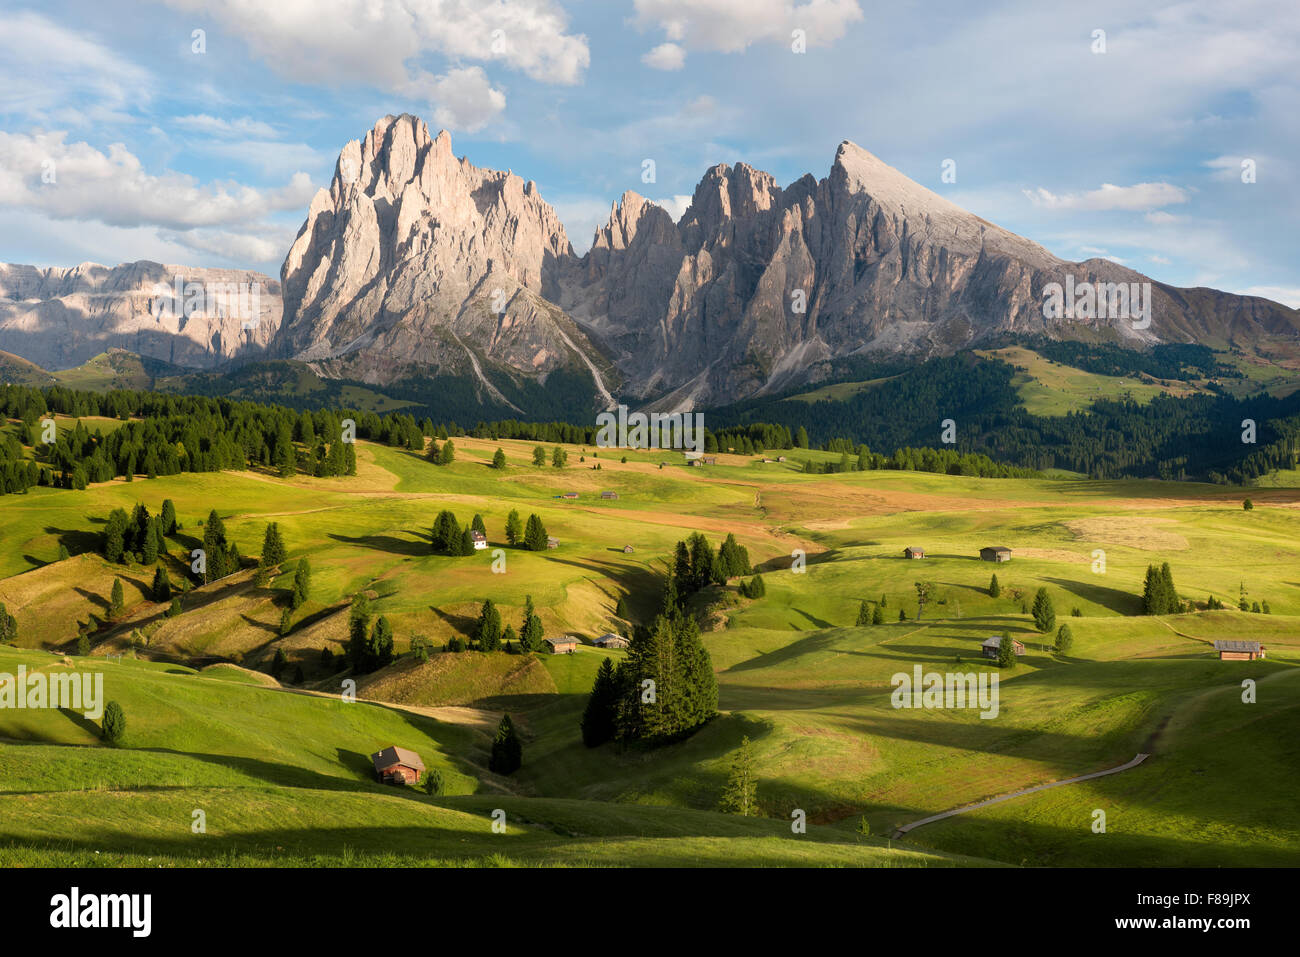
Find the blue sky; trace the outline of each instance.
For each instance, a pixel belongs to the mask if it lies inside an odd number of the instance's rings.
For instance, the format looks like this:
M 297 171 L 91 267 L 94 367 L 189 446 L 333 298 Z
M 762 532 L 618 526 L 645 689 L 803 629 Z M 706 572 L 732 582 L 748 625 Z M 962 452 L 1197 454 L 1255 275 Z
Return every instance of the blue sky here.
M 1260 294 L 1300 307 L 1300 5 L 1291 0 L 1078 3 L 821 0 L 165 0 L 133 3 L 0 3 L 0 261 L 55 265 L 147 259 L 190 265 L 250 267 L 275 275 L 315 190 L 328 182 L 339 149 L 387 113 L 411 112 L 451 131 L 456 154 L 536 180 L 581 252 L 622 191 L 632 189 L 679 213 L 708 165 L 746 161 L 788 183 L 809 172 L 824 177 L 840 140 L 851 139 L 924 185 L 1071 260 L 1106 255 L 1162 281 Z M 655 160 L 656 182 L 640 180 L 645 159 Z M 794 30 L 804 31 L 806 53 L 791 49 Z M 945 160 L 955 161 L 955 183 L 941 179 Z M 1243 182 L 1242 163 L 1253 164 L 1255 182 Z

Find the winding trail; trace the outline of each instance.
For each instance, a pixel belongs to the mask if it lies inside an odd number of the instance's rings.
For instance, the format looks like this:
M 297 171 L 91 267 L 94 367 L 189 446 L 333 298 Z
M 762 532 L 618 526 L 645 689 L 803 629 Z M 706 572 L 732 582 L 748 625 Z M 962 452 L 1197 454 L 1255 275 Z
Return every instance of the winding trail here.
M 1138 753 L 1133 759 L 1120 766 L 1067 779 L 1040 785 L 937 814 L 899 827 L 892 835 L 893 839 L 899 839 L 911 830 L 933 822 L 1029 794 L 1061 786 L 1098 778 L 1128 770 L 1142 764 L 1150 755 L 1146 753 Z

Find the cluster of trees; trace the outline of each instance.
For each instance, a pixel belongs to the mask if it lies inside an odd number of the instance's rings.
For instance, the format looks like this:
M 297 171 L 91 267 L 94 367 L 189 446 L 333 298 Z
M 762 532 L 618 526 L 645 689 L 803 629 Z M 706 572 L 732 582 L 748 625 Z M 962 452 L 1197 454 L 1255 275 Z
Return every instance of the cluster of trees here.
M 1182 603 L 1178 597 L 1171 573 L 1170 565 L 1166 562 L 1158 569 L 1153 565 L 1149 565 L 1146 573 L 1142 598 L 1144 614 L 1151 615 L 1162 615 L 1180 613 L 1183 609 Z
M 678 611 L 670 616 L 660 615 L 650 629 L 637 628 L 625 658 L 615 667 L 607 657 L 599 668 L 581 723 L 584 744 L 592 748 L 611 740 L 653 746 L 677 740 L 692 733 L 716 715 L 718 692 L 711 659 L 700 638 L 698 626 L 693 618 Z
M 164 501 L 159 515 L 151 516 L 147 508 L 139 503 L 130 515 L 122 508 L 115 509 L 110 513 L 101 537 L 101 553 L 110 562 L 136 561 L 145 564 L 154 564 L 165 550 L 164 537 L 175 533 L 179 527 L 173 502 L 169 499 Z
M 394 640 L 392 628 L 386 617 L 381 616 L 371 625 L 373 612 L 369 598 L 362 592 L 353 597 L 349 613 L 349 637 L 346 648 L 347 661 L 355 674 L 367 674 L 391 664 L 394 659 Z
M 766 593 L 765 584 L 761 575 L 755 575 L 750 581 L 746 582 L 742 581 L 738 587 L 739 593 L 744 597 L 751 599 L 757 599 L 763 597 Z
M 673 563 L 666 578 L 664 589 L 664 604 L 665 614 L 680 608 L 697 592 L 711 584 L 723 585 L 731 578 L 751 574 L 752 570 L 746 548 L 736 541 L 734 534 L 729 534 L 716 552 L 703 534 L 697 532 L 676 544 Z M 763 589 L 760 578 L 758 588 Z
M 196 396 L 180 396 L 151 392 L 115 391 L 104 394 L 70 390 L 59 386 L 44 388 L 9 385 L 0 387 L 0 408 L 7 417 L 21 419 L 20 439 L 34 450 L 34 459 L 25 463 L 16 439 L 9 435 L 0 444 L 0 483 L 8 493 L 39 485 L 77 490 L 121 476 L 130 481 L 137 477 L 267 467 L 289 476 L 297 471 L 323 476 L 356 474 L 355 448 L 343 439 L 342 421 L 346 412 L 325 411 L 297 413 L 280 406 Z M 101 416 L 121 419 L 124 424 L 105 435 L 102 430 L 89 431 L 83 422 L 56 434 L 54 443 L 45 444 L 43 420 L 56 414 L 76 417 Z M 301 452 L 294 445 L 295 439 L 305 447 Z M 376 431 L 385 428 L 376 418 Z
M 527 595 L 520 629 L 517 633 L 512 625 L 506 624 L 503 629 L 500 611 L 490 599 L 483 603 L 471 637 L 478 650 L 485 652 L 492 652 L 502 649 L 512 652 L 530 653 L 540 650 L 544 639 L 544 630 L 531 596 Z M 465 645 L 457 638 L 448 644 L 448 650 L 456 652 L 465 650 Z
M 859 627 L 884 624 L 885 620 L 883 608 L 885 600 L 882 595 L 881 602 L 872 602 L 868 600 L 861 600 L 855 625 Z
M 748 400 L 710 412 L 710 421 L 722 431 L 774 422 L 789 430 L 806 429 L 816 448 L 862 454 L 857 439 L 869 435 L 880 448 L 900 450 L 880 459 L 869 453 L 862 466 L 1012 476 L 1025 470 L 1068 469 L 1096 478 L 1151 477 L 1245 483 L 1276 468 L 1294 468 L 1300 459 L 1300 393 L 1279 398 L 1261 394 L 1242 400 L 1226 395 L 1158 396 L 1145 405 L 1129 397 L 1095 400 L 1087 410 L 1060 416 L 1037 416 L 1025 411 L 1013 380 L 1017 370 L 1004 361 L 962 353 L 928 360 L 846 398 L 809 402 L 785 396 Z M 1194 348 L 1185 347 L 1148 354 L 1087 346 L 1104 354 L 1098 369 L 1123 359 L 1125 369 L 1169 373 L 1176 369 L 1229 374 Z M 938 450 L 940 422 L 949 417 L 957 419 L 956 445 Z M 1258 422 L 1258 444 L 1242 443 L 1242 420 Z M 1090 365 L 1087 358 L 1061 355 Z
M 473 541 L 472 532 L 477 531 L 486 536 L 486 527 L 481 515 L 476 514 L 470 524 L 462 528 L 453 513 L 448 510 L 441 510 L 432 526 L 431 543 L 433 553 L 450 556 L 463 556 L 472 555 L 475 551 Z

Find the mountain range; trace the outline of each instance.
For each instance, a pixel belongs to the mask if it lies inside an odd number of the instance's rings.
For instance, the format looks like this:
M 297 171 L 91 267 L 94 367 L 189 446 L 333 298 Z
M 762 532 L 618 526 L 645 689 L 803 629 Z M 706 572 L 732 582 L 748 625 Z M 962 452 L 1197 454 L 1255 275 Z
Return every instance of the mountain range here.
M 447 132 L 431 136 L 423 120 L 406 115 L 386 117 L 340 151 L 332 182 L 316 194 L 282 267 L 280 280 L 233 270 L 195 270 L 144 262 L 68 269 L 0 266 L 0 348 L 51 368 L 74 365 L 113 346 L 179 365 L 210 369 L 255 358 L 303 360 L 317 375 L 378 385 L 458 383 L 490 408 L 527 417 L 537 396 L 558 390 L 594 411 L 619 402 L 664 409 L 702 408 L 822 381 L 850 357 L 931 357 L 1017 335 L 1102 341 L 1139 348 L 1172 341 L 1247 347 L 1300 334 L 1300 312 L 1263 298 L 1168 286 L 1105 258 L 1073 263 L 958 207 L 847 140 L 839 144 L 826 177 L 807 175 L 782 188 L 771 175 L 743 163 L 707 169 L 681 219 L 633 191 L 622 194 L 585 255 L 577 257 L 558 216 L 532 181 L 455 158 Z M 1098 283 L 1137 284 L 1149 297 L 1149 324 L 1129 315 L 1100 319 L 1047 318 L 1043 297 L 1053 283 L 1075 289 Z M 158 289 L 178 279 L 203 283 L 260 283 L 256 322 L 216 310 L 158 310 Z

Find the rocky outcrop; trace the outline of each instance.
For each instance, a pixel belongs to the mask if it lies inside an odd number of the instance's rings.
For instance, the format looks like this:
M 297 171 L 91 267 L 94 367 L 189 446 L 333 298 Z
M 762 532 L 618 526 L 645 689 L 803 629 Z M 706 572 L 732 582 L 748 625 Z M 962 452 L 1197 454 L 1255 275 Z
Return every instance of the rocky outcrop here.
M 142 261 L 110 267 L 89 263 L 70 268 L 39 268 L 34 266 L 0 264 L 0 350 L 17 354 L 47 369 L 72 368 L 109 349 L 117 348 L 180 365 L 204 369 L 218 367 L 231 360 L 262 356 L 282 320 L 279 282 L 253 271 L 195 268 Z
M 350 142 L 341 152 L 330 188 L 319 191 L 282 268 L 286 318 L 276 343 L 277 353 L 310 361 L 323 373 L 381 383 L 411 375 L 461 374 L 478 383 L 483 398 L 501 402 L 501 375 L 540 380 L 562 367 L 592 377 L 593 408 L 609 395 L 603 380 L 614 372 L 583 332 L 555 305 L 559 264 L 576 260 L 563 226 L 552 207 L 541 199 L 536 185 L 510 173 L 481 169 L 453 156 L 447 132 L 432 138 L 422 120 L 405 115 L 384 117 L 361 141 Z
M 1137 312 L 1088 320 L 1044 315 L 1044 292 L 1051 283 L 1147 283 L 1147 277 L 1107 260 L 1064 262 L 1036 244 L 985 221 L 921 186 L 847 140 L 839 146 L 828 177 L 819 181 L 808 175 L 782 190 L 770 176 L 742 163 L 708 170 L 681 221 L 673 226 L 666 213 L 635 194 L 625 194 L 582 262 L 565 271 L 559 304 L 613 347 L 631 392 L 673 408 L 726 401 L 820 379 L 832 358 L 867 352 L 930 354 L 951 352 L 1007 332 L 1117 341 L 1139 347 L 1158 341 L 1250 341 L 1266 335 L 1296 335 L 1300 314 L 1268 300 L 1151 284 L 1150 322 Z

